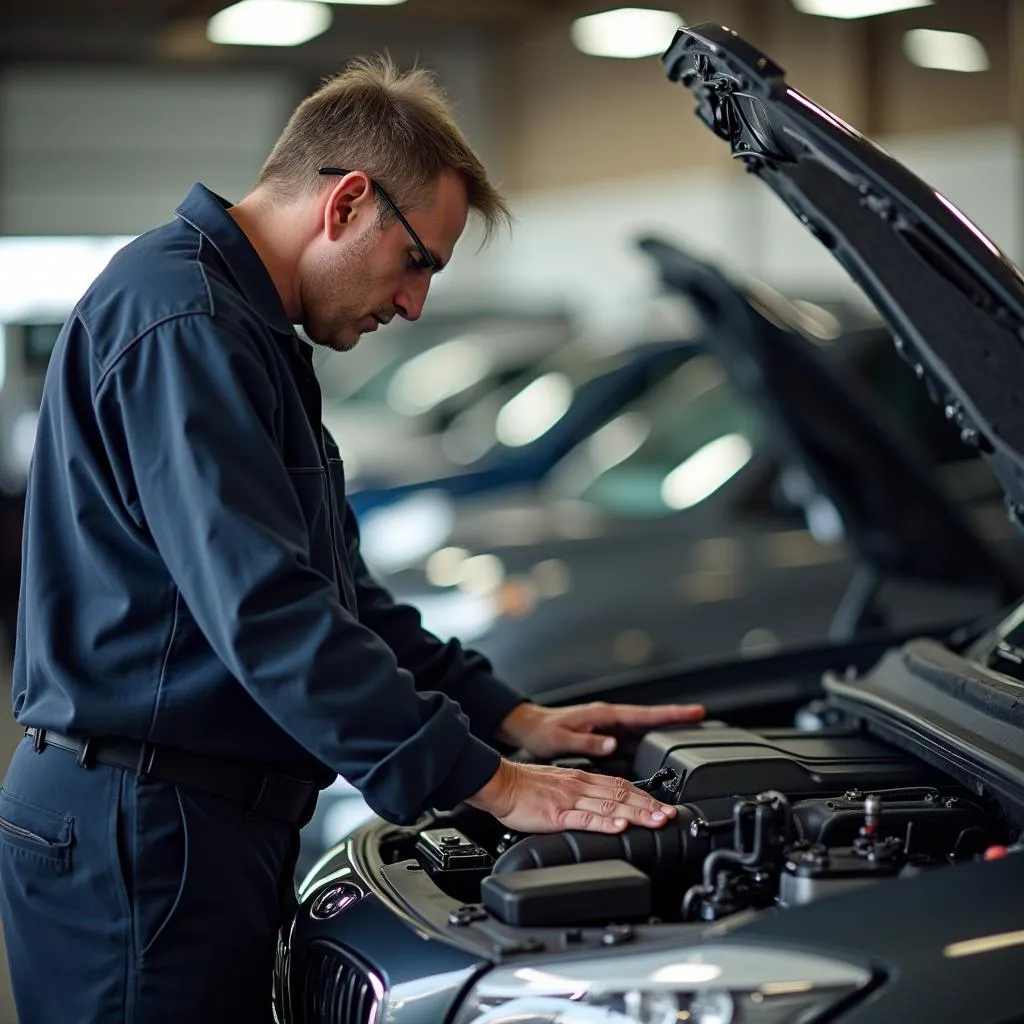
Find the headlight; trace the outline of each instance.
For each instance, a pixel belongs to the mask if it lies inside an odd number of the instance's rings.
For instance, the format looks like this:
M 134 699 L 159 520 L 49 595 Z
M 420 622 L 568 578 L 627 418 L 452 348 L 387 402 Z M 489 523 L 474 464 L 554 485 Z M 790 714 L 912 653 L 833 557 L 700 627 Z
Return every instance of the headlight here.
M 864 968 L 812 954 L 731 945 L 715 945 L 672 951 L 607 955 L 595 954 L 592 958 L 549 962 L 531 961 L 530 966 L 496 968 L 478 981 L 454 1024 L 718 1024 L 808 1024 L 869 985 L 873 974 Z

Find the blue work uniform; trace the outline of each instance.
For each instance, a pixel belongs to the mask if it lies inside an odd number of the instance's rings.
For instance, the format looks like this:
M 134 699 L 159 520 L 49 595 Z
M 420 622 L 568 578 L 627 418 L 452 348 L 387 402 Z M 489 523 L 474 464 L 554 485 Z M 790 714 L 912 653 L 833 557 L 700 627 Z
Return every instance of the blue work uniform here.
M 320 396 L 308 346 L 297 337 L 264 264 L 219 197 L 197 184 L 176 211 L 177 219 L 138 238 L 117 254 L 79 302 L 58 340 L 47 375 L 28 487 L 23 544 L 23 574 L 14 667 L 14 712 L 20 724 L 74 737 L 120 737 L 256 766 L 325 786 L 340 772 L 385 819 L 408 823 L 429 806 L 450 807 L 479 789 L 499 766 L 489 739 L 521 697 L 494 677 L 484 658 L 425 632 L 415 610 L 395 603 L 374 580 L 360 556 L 357 523 L 346 508 L 342 456 L 320 423 Z M 290 881 L 296 829 L 215 796 L 107 764 L 80 764 L 66 750 L 21 743 L 0 792 L 0 903 L 21 1021 L 265 1021 L 275 934 Z

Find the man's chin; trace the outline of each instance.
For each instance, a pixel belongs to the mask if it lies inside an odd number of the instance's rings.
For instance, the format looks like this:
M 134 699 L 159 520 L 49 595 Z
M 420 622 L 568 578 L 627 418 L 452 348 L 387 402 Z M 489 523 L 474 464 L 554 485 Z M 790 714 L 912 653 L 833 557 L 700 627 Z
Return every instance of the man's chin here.
M 343 333 L 325 337 L 315 337 L 310 334 L 310 338 L 315 344 L 337 352 L 344 352 L 355 348 L 362 336 L 360 332 L 347 331 Z

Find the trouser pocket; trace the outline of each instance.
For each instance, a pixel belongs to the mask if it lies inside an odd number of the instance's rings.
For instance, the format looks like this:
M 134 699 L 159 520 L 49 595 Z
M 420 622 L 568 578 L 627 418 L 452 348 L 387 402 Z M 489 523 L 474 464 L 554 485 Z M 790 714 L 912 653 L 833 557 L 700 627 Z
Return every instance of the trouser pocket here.
M 71 868 L 71 853 L 74 831 L 74 819 L 69 815 L 43 807 L 12 795 L 0 787 L 0 844 L 14 856 L 30 858 L 58 872 L 68 872 Z
M 133 942 L 137 959 L 141 961 L 152 955 L 180 909 L 188 878 L 190 837 L 188 817 L 182 795 L 178 787 L 171 783 L 152 779 L 143 780 L 126 773 L 118 831 L 121 865 L 132 923 Z
M 25 1024 L 52 1024 L 69 1020 L 79 1024 L 121 1024 L 130 1019 L 125 1010 L 130 927 L 119 893 L 119 877 L 114 860 L 114 820 L 120 771 L 104 766 L 79 768 L 73 755 L 52 747 L 38 754 L 27 741 L 17 749 L 0 792 L 0 906 L 18 1020 Z

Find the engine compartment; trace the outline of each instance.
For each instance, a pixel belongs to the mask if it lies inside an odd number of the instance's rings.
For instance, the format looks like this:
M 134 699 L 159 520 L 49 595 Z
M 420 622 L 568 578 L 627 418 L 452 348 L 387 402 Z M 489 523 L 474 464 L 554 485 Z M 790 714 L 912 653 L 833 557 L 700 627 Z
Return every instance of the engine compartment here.
M 810 722 L 812 728 L 776 728 L 753 731 L 713 721 L 696 726 L 648 733 L 616 759 L 598 764 L 576 757 L 551 763 L 629 777 L 662 801 L 677 806 L 677 816 L 658 831 L 632 827 L 617 835 L 572 831 L 547 835 L 513 835 L 487 814 L 465 807 L 433 817 L 425 827 L 397 830 L 382 841 L 382 862 L 412 861 L 446 895 L 458 901 L 466 920 L 491 919 L 513 927 L 563 927 L 648 923 L 714 922 L 741 912 L 801 905 L 854 887 L 887 882 L 985 856 L 996 856 L 1013 843 L 1013 832 L 997 807 L 927 764 L 854 726 Z

